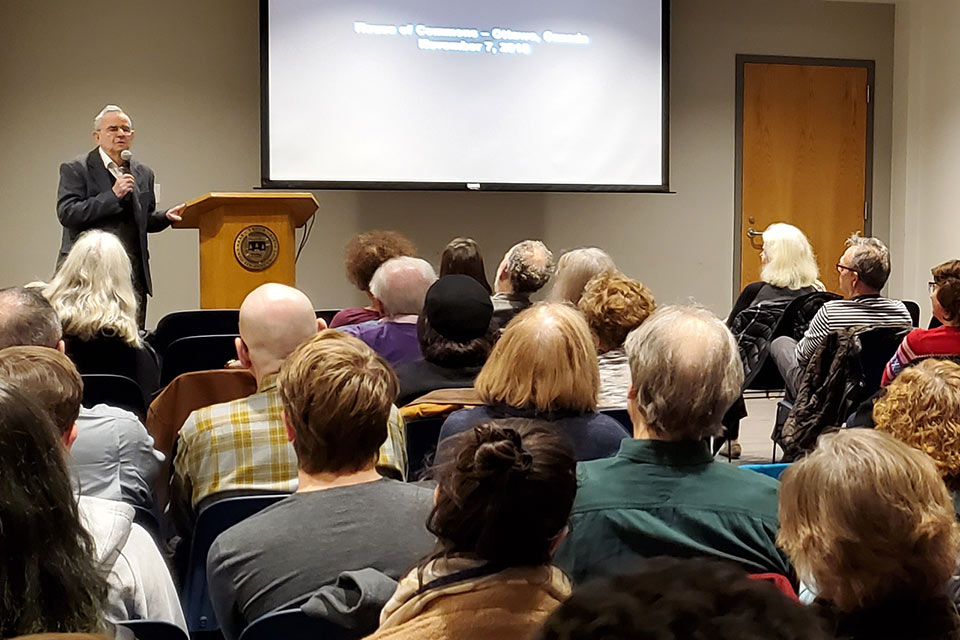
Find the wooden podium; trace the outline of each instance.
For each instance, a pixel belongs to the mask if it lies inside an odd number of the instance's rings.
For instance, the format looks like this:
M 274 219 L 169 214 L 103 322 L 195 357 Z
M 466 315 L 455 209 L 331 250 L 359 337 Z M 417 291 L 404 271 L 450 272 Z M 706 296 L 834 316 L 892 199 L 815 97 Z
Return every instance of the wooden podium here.
M 238 308 L 246 295 L 262 283 L 275 282 L 295 286 L 295 229 L 304 225 L 319 207 L 311 193 L 264 192 L 260 193 L 209 193 L 187 203 L 182 213 L 182 221 L 174 224 L 173 228 L 199 228 L 199 234 L 200 308 Z

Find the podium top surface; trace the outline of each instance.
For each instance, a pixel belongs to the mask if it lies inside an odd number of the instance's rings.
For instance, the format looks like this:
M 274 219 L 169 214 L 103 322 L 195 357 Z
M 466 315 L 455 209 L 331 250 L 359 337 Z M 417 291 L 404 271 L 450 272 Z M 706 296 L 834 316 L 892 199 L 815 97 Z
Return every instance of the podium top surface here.
M 285 213 L 290 215 L 294 227 L 301 227 L 315 213 L 319 206 L 313 195 L 308 192 L 211 192 L 188 202 L 182 212 L 183 221 L 173 224 L 173 228 L 198 228 L 200 217 L 211 211 L 222 208 L 229 210 L 232 207 L 247 213 L 251 207 L 262 207 L 271 213 Z

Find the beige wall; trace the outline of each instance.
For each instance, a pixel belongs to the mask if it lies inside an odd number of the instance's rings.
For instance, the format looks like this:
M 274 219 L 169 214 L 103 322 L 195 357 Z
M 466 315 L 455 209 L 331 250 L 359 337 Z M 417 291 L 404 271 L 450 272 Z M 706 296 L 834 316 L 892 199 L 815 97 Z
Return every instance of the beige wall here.
M 624 271 L 647 282 L 662 302 L 696 300 L 723 314 L 730 306 L 733 285 L 735 62 L 736 53 L 872 59 L 877 61 L 874 151 L 874 231 L 885 238 L 889 232 L 894 6 L 809 0 L 674 0 L 671 38 L 671 194 L 529 194 L 330 191 L 318 193 L 320 217 L 298 267 L 298 282 L 319 307 L 335 307 L 361 300 L 342 277 L 341 248 L 352 233 L 376 227 L 398 228 L 414 238 L 427 258 L 436 261 L 445 242 L 455 235 L 472 235 L 484 247 L 490 272 L 508 245 L 524 237 L 541 237 L 556 251 L 591 243 L 608 249 Z M 107 102 L 119 103 L 132 114 L 137 132 L 135 153 L 157 171 L 161 200 L 167 206 L 212 190 L 247 190 L 259 184 L 259 89 L 257 0 L 166 0 L 162 2 L 52 1 L 4 0 L 0 5 L 0 41 L 5 44 L 0 66 L 0 134 L 9 144 L 0 158 L 0 221 L 6 242 L 0 257 L 0 286 L 49 277 L 59 242 L 59 227 L 54 214 L 58 162 L 92 148 L 90 119 Z M 198 305 L 196 232 L 171 230 L 150 238 L 156 295 L 149 308 L 150 324 L 167 311 Z
M 957 178 L 960 161 L 960 85 L 956 77 L 956 62 L 960 57 L 960 4 L 954 0 L 923 0 L 898 3 L 896 21 L 896 64 L 893 131 L 894 135 L 891 223 L 891 246 L 895 256 L 900 256 L 901 269 L 892 274 L 890 287 L 892 294 L 919 301 L 926 322 L 930 316 L 927 288 L 931 267 L 949 259 L 960 258 L 960 182 Z

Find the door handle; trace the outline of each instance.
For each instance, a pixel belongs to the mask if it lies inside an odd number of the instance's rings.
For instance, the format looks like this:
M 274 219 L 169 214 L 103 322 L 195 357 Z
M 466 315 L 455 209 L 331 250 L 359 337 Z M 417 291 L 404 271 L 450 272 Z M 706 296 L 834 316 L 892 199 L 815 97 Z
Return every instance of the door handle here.
M 763 249 L 762 243 L 758 246 L 755 241 L 756 238 L 762 238 L 762 232 L 756 231 L 753 227 L 749 227 L 746 232 L 746 234 L 749 240 L 751 247 L 758 251 Z

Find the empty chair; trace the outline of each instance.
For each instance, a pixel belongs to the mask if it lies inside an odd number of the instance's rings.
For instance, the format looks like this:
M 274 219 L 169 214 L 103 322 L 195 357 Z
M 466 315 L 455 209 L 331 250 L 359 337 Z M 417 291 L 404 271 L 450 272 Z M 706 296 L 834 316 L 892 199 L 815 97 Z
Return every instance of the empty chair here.
M 920 308 L 918 303 L 914 301 L 908 300 L 902 300 L 903 304 L 907 309 L 911 317 L 913 327 L 919 327 L 920 319 Z
M 146 421 L 146 408 L 145 399 L 139 385 L 133 380 L 125 376 L 106 374 L 87 374 L 81 376 L 83 381 L 83 390 L 82 405 L 88 407 L 92 407 L 98 404 L 104 404 L 124 409 L 136 414 L 141 421 Z
M 179 375 L 188 372 L 223 368 L 226 363 L 236 357 L 235 339 L 239 336 L 233 333 L 232 335 L 200 335 L 181 338 L 175 341 L 168 346 L 164 354 L 160 382 L 162 388 Z
M 214 540 L 224 531 L 237 523 L 286 497 L 288 494 L 271 494 L 224 498 L 211 503 L 200 511 L 191 544 L 188 567 L 182 583 L 182 603 L 189 632 L 213 631 L 220 629 L 209 597 L 206 567 L 207 555 Z
M 169 345 L 180 338 L 200 335 L 239 334 L 239 309 L 204 309 L 173 312 L 161 318 L 152 336 L 148 340 L 161 357 Z

